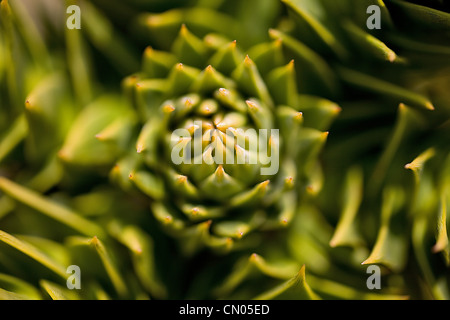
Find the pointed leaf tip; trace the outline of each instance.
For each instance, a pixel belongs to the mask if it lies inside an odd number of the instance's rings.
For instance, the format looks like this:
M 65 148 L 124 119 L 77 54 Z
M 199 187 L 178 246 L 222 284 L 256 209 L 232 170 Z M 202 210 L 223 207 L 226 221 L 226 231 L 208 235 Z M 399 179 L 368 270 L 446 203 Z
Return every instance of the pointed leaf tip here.
M 187 182 L 187 178 L 188 180 L 187 176 L 182 175 L 178 175 L 176 178 L 176 182 L 180 184 Z
M 259 109 L 258 105 L 254 102 L 250 100 L 247 100 L 245 101 L 249 109 L 249 110 L 254 111 L 258 110 Z
M 215 176 L 218 182 L 224 181 L 223 180 L 225 175 L 225 171 L 222 165 L 219 165 L 216 170 L 215 172 Z
M 258 186 L 259 190 L 264 191 L 265 191 L 270 182 L 270 180 L 268 180 L 261 182 Z
M 297 122 L 302 122 L 303 120 L 303 114 L 302 112 L 298 112 L 294 114 L 293 119 Z
M 250 55 L 246 55 L 245 59 L 244 60 L 245 65 L 247 66 L 251 66 L 253 63 L 252 59 L 248 56 Z

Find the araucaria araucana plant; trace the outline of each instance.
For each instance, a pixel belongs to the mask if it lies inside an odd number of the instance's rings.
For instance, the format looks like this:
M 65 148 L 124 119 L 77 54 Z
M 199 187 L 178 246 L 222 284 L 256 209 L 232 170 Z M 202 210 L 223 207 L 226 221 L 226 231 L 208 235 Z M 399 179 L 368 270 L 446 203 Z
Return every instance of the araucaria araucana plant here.
M 34 1 L 0 0 L 0 299 L 449 299 L 448 208 L 450 204 L 450 96 L 449 92 L 450 16 L 445 1 L 363 0 L 154 0 L 148 1 L 56 0 Z M 369 264 L 382 273 L 370 277 Z

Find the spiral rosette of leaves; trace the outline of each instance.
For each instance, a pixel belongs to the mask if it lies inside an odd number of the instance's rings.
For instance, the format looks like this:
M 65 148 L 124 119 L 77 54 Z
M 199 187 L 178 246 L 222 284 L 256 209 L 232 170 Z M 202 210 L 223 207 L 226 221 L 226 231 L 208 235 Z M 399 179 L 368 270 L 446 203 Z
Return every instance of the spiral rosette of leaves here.
M 41 2 L 23 1 L 1 0 L 0 76 L 0 299 L 230 298 L 243 299 L 376 299 L 421 298 L 448 299 L 448 217 L 450 178 L 449 133 L 449 7 L 444 1 L 358 0 L 258 0 L 54 1 L 51 10 Z M 81 5 L 82 30 L 70 30 L 64 27 L 65 6 Z M 368 263 L 382 267 L 382 290 L 368 290 L 366 270 Z M 79 265 L 83 274 L 82 290 L 67 290 L 67 266 Z M 380 8 L 381 29 L 368 30 L 369 6 Z M 270 159 L 280 161 L 275 175 L 260 170 L 271 167 Z M 124 99 L 117 88 L 123 76 Z M 261 137 L 262 149 L 251 148 Z
M 12 5 L 2 0 L 2 25 L 9 33 L 0 38 L 2 49 L 9 62 L 13 61 L 13 47 L 17 49 L 16 63 L 1 64 L 2 75 L 9 75 L 9 82 L 1 84 L 8 100 L 1 101 L 6 107 L 2 141 L 1 214 L 1 297 L 7 299 L 149 298 L 185 297 L 178 281 L 200 276 L 169 268 L 188 261 L 178 254 L 171 256 L 166 239 L 149 216 L 149 208 L 171 234 L 181 238 L 185 253 L 193 253 L 205 245 L 224 253 L 236 248 L 256 248 L 271 229 L 288 226 L 295 215 L 295 209 L 305 188 L 311 195 L 320 190 L 322 179 L 315 157 L 325 141 L 327 127 L 340 110 L 335 104 L 325 99 L 298 94 L 293 62 L 284 58 L 281 41 L 265 42 L 249 50 L 257 37 L 231 32 L 246 48 L 246 54 L 242 53 L 233 38 L 225 39 L 228 21 L 234 26 L 235 20 L 214 9 L 221 2 L 209 2 L 198 8 L 178 9 L 163 13 L 164 19 L 157 19 L 158 15 L 144 15 L 142 22 L 177 28 L 172 52 L 162 50 L 165 44 L 152 39 L 155 49 L 147 49 L 144 55 L 143 71 L 124 80 L 125 93 L 135 106 L 134 110 L 115 92 L 96 81 L 86 49 L 92 45 L 118 73 L 134 68 L 133 56 L 122 38 L 107 37 L 112 24 L 88 2 L 81 2 L 83 30 L 79 31 L 62 30 L 66 57 L 47 49 L 49 40 L 40 33 L 30 35 L 27 28 L 20 28 L 28 18 L 19 1 Z M 280 136 L 265 140 L 269 151 L 279 152 L 280 170 L 276 175 L 264 177 L 258 173 L 263 162 L 233 167 L 226 164 L 194 170 L 175 166 L 167 153 L 171 150 L 171 131 L 182 128 L 195 129 L 190 123 L 197 118 L 215 129 L 215 135 L 222 139 L 227 121 L 231 121 L 239 129 L 275 128 Z M 222 21 L 221 30 L 212 27 L 205 35 L 205 25 L 200 26 L 201 37 L 194 36 L 183 24 L 190 25 L 189 21 L 173 21 L 173 17 L 187 17 L 192 18 L 206 12 L 212 21 Z M 84 275 L 83 290 L 74 292 L 65 288 L 67 265 L 79 265 Z M 191 288 L 193 297 L 212 297 L 210 287 Z M 108 172 L 113 181 L 129 191 L 138 191 L 138 197 L 127 197 L 108 181 Z M 253 156 L 245 143 L 232 145 L 240 154 Z M 205 186 L 193 193 L 186 181 L 203 181 Z M 215 183 L 222 179 L 227 183 L 233 179 L 230 187 Z M 141 201 L 143 195 L 151 196 L 151 209 L 147 200 Z M 272 5 L 262 10 L 272 17 Z M 221 191 L 214 194 L 208 187 L 208 183 Z M 176 192 L 180 193 L 178 202 L 170 201 Z M 265 25 L 263 34 L 258 28 L 259 35 L 268 39 Z M 294 141 L 294 148 L 286 147 Z
M 235 248 L 254 246 L 262 239 L 263 231 L 289 226 L 304 189 L 314 194 L 320 187 L 320 168 L 317 161 L 317 155 L 326 140 L 328 133 L 323 131 L 338 113 L 339 107 L 327 100 L 298 94 L 294 61 L 287 62 L 279 40 L 251 47 L 245 55 L 235 40 L 226 39 L 224 35 L 208 34 L 199 39 L 180 19 L 180 28 L 169 52 L 148 47 L 144 54 L 142 71 L 127 78 L 124 82 L 125 91 L 133 102 L 144 124 L 137 138 L 134 153 L 118 162 L 112 172 L 113 177 L 124 187 L 136 187 L 153 199 L 151 206 L 154 215 L 169 233 L 181 239 L 184 249 L 191 253 L 204 246 L 226 252 Z M 151 23 L 167 14 L 147 16 Z

